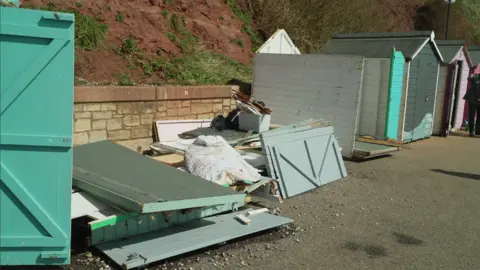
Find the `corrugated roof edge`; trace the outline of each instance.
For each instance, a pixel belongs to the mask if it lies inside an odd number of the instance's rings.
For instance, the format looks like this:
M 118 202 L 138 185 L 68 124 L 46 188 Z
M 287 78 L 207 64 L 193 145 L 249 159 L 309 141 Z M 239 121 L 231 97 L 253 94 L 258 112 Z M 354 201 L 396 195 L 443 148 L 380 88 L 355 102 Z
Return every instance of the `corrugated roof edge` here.
M 436 42 L 439 47 L 450 46 L 464 46 L 466 42 L 463 40 L 436 40 Z
M 471 51 L 480 51 L 480 46 L 478 45 L 474 45 L 476 46 L 467 46 L 468 50 Z
M 398 38 L 419 37 L 434 38 L 434 34 L 433 31 L 414 31 L 412 32 L 382 32 L 374 33 L 376 32 L 356 33 L 338 33 L 333 35 L 331 39 L 343 39 L 366 38 Z
M 480 64 L 480 46 L 476 46 L 478 45 L 474 46 L 467 46 L 467 51 L 469 52 L 470 58 L 472 62 L 472 66 L 474 67 Z

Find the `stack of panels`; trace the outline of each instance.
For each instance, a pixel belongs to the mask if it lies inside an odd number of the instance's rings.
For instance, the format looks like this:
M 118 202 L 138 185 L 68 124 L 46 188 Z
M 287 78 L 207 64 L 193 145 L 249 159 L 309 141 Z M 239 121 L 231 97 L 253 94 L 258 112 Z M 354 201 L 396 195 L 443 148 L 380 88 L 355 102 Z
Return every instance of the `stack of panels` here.
M 238 207 L 243 206 L 246 195 L 218 185 L 161 163 L 136 153 L 124 147 L 109 141 L 103 141 L 74 147 L 74 158 L 73 181 L 74 186 L 92 195 L 103 199 L 114 205 L 136 213 L 149 213 L 194 208 L 217 205 L 230 205 Z

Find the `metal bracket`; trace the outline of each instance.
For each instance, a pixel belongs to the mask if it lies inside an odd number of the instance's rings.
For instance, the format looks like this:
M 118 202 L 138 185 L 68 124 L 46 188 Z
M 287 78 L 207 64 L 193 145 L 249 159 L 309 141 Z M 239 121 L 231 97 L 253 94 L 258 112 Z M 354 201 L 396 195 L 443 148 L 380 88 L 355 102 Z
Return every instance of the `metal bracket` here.
M 147 258 L 144 256 L 138 253 L 134 252 L 135 253 L 130 253 L 127 257 L 126 263 L 127 262 L 129 262 L 135 260 L 143 260 L 144 262 L 147 261 Z

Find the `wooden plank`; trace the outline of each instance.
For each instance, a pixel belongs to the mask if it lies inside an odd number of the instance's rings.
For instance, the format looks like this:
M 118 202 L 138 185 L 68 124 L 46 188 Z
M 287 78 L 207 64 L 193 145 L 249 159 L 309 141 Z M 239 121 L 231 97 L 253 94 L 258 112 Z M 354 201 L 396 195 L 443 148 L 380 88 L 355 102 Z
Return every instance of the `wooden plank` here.
M 171 166 L 174 167 L 183 167 L 185 163 L 184 159 L 184 155 L 183 155 L 175 153 L 173 154 L 171 154 L 159 156 L 151 156 L 150 158 L 154 159 L 155 160 Z
M 403 148 L 407 149 L 411 149 L 411 148 L 406 146 L 405 143 L 401 142 L 402 141 L 388 140 L 378 140 L 372 137 L 362 136 L 357 141 L 361 142 L 377 144 L 395 147 Z

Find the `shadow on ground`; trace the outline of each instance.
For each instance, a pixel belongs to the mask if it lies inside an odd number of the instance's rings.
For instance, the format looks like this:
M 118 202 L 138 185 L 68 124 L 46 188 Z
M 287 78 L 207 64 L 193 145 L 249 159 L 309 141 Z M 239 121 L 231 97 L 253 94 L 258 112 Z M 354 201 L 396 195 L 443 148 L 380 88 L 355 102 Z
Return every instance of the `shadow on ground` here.
M 394 232 L 393 234 L 396 239 L 397 243 L 403 244 L 406 245 L 423 245 L 424 243 L 424 241 L 412 236 L 401 233 Z
M 444 170 L 440 169 L 432 169 L 431 171 L 438 173 L 440 173 L 457 177 L 459 177 L 474 180 L 480 180 L 480 175 L 476 174 L 466 173 L 451 171 Z
M 363 245 L 355 242 L 349 241 L 342 246 L 342 247 L 347 249 L 351 251 L 362 251 L 366 253 L 370 258 L 380 257 L 384 257 L 388 255 L 387 250 L 383 246 L 377 245 Z

